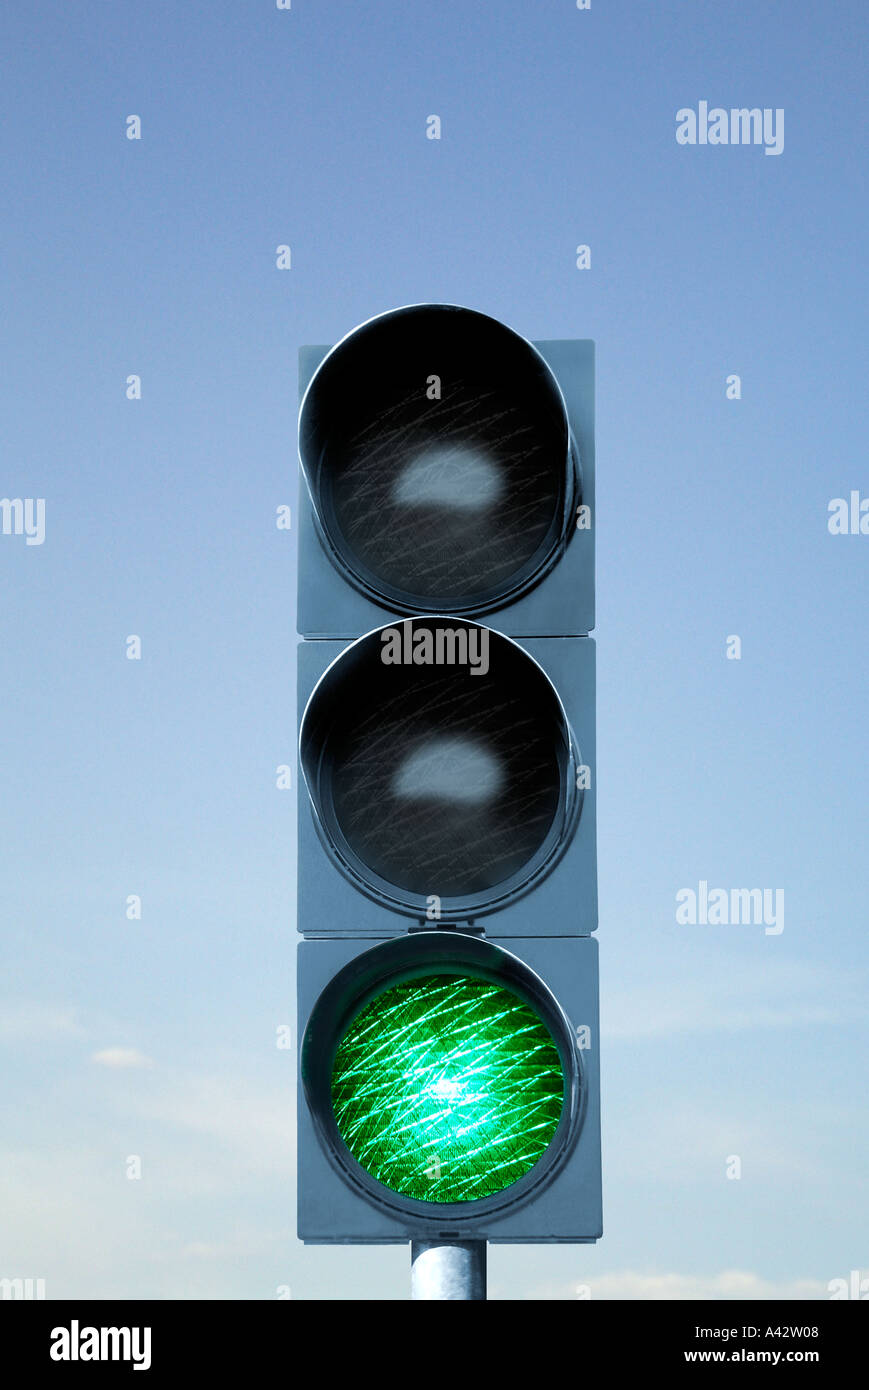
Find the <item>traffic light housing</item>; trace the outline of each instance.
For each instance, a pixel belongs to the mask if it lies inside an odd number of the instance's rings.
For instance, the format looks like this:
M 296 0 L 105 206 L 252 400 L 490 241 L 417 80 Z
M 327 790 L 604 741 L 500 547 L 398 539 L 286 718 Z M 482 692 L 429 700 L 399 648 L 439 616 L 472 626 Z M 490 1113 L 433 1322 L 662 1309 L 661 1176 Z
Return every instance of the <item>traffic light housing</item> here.
M 474 623 L 421 617 L 380 628 L 350 644 L 329 639 L 299 645 L 300 760 L 304 786 L 299 809 L 298 917 L 301 931 L 321 936 L 402 934 L 415 922 L 476 923 L 498 937 L 591 933 L 597 923 L 594 722 L 595 647 L 589 639 L 512 639 Z M 487 641 L 488 670 L 479 676 L 454 665 L 385 664 L 384 635 L 398 631 L 405 651 L 414 635 L 476 633 Z
M 517 1242 L 593 1241 L 601 1232 L 595 806 L 593 587 L 593 345 L 585 341 L 531 344 L 492 318 L 456 306 L 420 305 L 378 316 L 335 346 L 301 349 L 299 451 L 305 483 L 300 504 L 299 647 L 300 768 L 299 799 L 299 1235 L 318 1244 L 439 1239 Z
M 597 942 L 592 938 L 533 937 L 503 941 L 464 932 L 435 929 L 377 942 L 351 937 L 302 941 L 299 948 L 299 1016 L 304 1022 L 298 1140 L 300 1237 L 311 1243 L 392 1243 L 439 1237 L 507 1243 L 593 1242 L 601 1233 L 598 1040 Z M 477 1197 L 447 1186 L 455 1174 L 480 1182 L 501 1160 L 490 1133 L 479 1147 L 479 1172 L 466 1152 L 454 1157 L 440 1150 L 446 1132 L 471 1125 L 503 1099 L 485 1088 L 486 1072 L 479 1056 L 454 1066 L 449 1048 L 458 1036 L 450 1031 L 439 1049 L 437 1026 L 423 1064 L 407 1068 L 401 1044 L 383 1067 L 382 1085 L 406 1069 L 419 1084 L 423 1107 L 412 1170 L 419 1181 L 404 1185 L 394 1176 L 397 1159 L 368 1165 L 340 1108 L 336 1116 L 333 1079 L 345 1037 L 371 1004 L 391 990 L 433 976 L 445 981 L 479 980 L 518 1001 L 514 1007 L 539 1047 L 535 1018 L 542 1021 L 544 1086 L 551 1079 L 554 1052 L 562 1074 L 562 1092 L 554 1111 L 541 1111 L 547 1142 L 530 1169 L 514 1162 L 515 1181 Z M 389 1047 L 390 1033 L 385 1026 L 371 1048 Z M 516 1123 L 504 1121 L 504 1138 L 513 1146 Z M 382 1120 L 388 1146 L 392 1116 L 388 1108 Z M 341 1062 L 338 1085 L 348 1085 L 346 1063 Z M 366 1075 L 361 1104 L 368 1102 L 371 1077 Z M 371 1111 L 381 1110 L 383 1094 L 371 1099 Z M 514 1071 L 508 1054 L 503 1064 L 511 1081 Z M 390 1092 L 386 1104 L 407 1099 Z M 502 1060 L 496 1055 L 485 1064 L 496 1068 Z M 534 1108 L 522 1105 L 523 1121 Z M 481 1049 L 491 1042 L 484 1030 Z

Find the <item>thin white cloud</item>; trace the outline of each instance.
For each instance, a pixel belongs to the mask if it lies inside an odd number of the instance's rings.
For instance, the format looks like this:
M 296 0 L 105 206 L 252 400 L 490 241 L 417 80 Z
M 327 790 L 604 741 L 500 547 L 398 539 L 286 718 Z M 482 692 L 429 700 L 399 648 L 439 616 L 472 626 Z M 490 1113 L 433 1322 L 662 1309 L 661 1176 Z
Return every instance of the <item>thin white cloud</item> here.
M 783 1189 L 796 1193 L 812 1186 L 815 1193 L 831 1191 L 830 1175 L 825 1147 L 810 1136 L 799 1142 L 795 1137 L 796 1119 L 786 1106 L 768 1101 L 748 1108 L 737 1090 L 698 1101 L 670 1097 L 665 1107 L 656 1095 L 642 1096 L 629 1105 L 611 1111 L 604 1139 L 604 1170 L 616 1189 L 653 1182 L 672 1197 L 681 1190 L 686 1201 L 689 1192 L 705 1203 L 708 1211 L 721 1200 L 738 1205 L 762 1184 L 773 1201 Z M 728 1168 L 733 1155 L 741 1159 L 741 1178 L 728 1178 Z M 642 1146 L 637 1147 L 637 1134 L 643 1134 Z M 708 1184 L 718 1188 L 717 1200 Z M 853 1123 L 860 1123 L 856 1106 Z
M 287 1180 L 294 1167 L 295 1117 L 293 1090 L 289 1082 L 273 1086 L 262 1079 L 232 1074 L 206 1076 L 185 1074 L 168 1078 L 158 1091 L 129 1098 L 128 1121 L 148 1122 L 155 1142 L 162 1136 L 188 1137 L 190 1145 L 208 1144 L 213 1156 L 209 1172 L 198 1171 L 196 1179 L 200 1189 L 209 1181 L 216 1181 L 224 1167 L 231 1174 L 237 1167 L 249 1175 L 274 1176 Z M 223 1154 L 223 1164 L 216 1163 L 217 1151 Z
M 102 1066 L 115 1069 L 138 1068 L 149 1067 L 153 1065 L 152 1059 L 136 1049 L 115 1047 L 101 1050 L 91 1054 L 91 1061 Z
M 61 1007 L 43 1004 L 35 1001 L 0 1001 L 0 1043 L 34 1042 L 53 1040 L 59 1037 L 71 1037 L 82 1036 L 84 1031 L 72 1007 Z
M 618 1012 L 610 1008 L 610 1022 L 601 1028 L 604 1040 L 620 1041 L 630 1039 L 661 1037 L 687 1033 L 742 1032 L 758 1029 L 815 1026 L 837 1022 L 837 1016 L 831 1009 L 809 1004 L 802 1007 L 778 1008 L 761 1004 L 751 1007 L 729 1006 L 721 1007 L 710 1001 L 706 1008 L 702 999 L 651 1001 L 638 993 L 632 1001 L 624 996 L 618 1001 Z
M 602 1039 L 620 1041 L 693 1033 L 738 1032 L 836 1024 L 865 1015 L 864 991 L 859 980 L 840 971 L 793 962 L 769 962 L 762 968 L 722 960 L 720 970 L 701 974 L 668 974 L 666 990 L 658 984 L 629 984 L 610 990 L 602 1016 Z
M 276 1284 L 293 1282 L 296 1253 L 293 1221 L 294 1123 L 292 1089 L 280 1066 L 224 1075 L 173 1074 L 164 1067 L 141 1070 L 135 1087 L 112 1088 L 108 1100 L 100 1086 L 101 1107 L 79 1109 L 84 1093 L 80 1086 L 67 1111 L 48 1105 L 37 1111 L 26 1144 L 0 1151 L 0 1228 L 3 1232 L 0 1274 L 19 1271 L 47 1279 L 48 1297 L 130 1297 L 205 1298 L 257 1296 L 274 1297 Z M 141 1159 L 141 1176 L 132 1181 L 128 1164 L 130 1154 Z M 98 1083 L 95 1067 L 81 1079 Z
M 529 1296 L 537 1300 L 584 1299 L 598 1300 L 671 1301 L 696 1300 L 808 1300 L 829 1299 L 828 1282 L 810 1277 L 781 1281 L 768 1280 L 753 1272 L 741 1270 L 728 1270 L 710 1275 L 667 1273 L 646 1273 L 629 1270 L 598 1275 L 583 1281 L 567 1284 L 543 1286 Z

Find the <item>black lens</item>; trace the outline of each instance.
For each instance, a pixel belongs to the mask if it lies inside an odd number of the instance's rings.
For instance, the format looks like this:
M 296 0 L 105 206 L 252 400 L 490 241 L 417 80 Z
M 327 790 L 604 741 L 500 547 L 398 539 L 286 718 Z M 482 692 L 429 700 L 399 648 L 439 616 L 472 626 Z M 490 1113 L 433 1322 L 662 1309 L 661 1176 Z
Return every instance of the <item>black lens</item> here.
M 405 607 L 478 612 L 535 580 L 564 542 L 572 487 L 569 430 L 561 396 L 547 365 L 524 339 L 489 317 L 461 308 L 427 305 L 396 311 L 359 328 L 325 359 L 307 393 L 300 424 L 300 449 L 321 524 L 336 558 L 365 589 Z
M 370 635 L 344 653 L 315 692 L 303 725 L 303 765 L 322 821 L 342 853 L 407 898 L 469 899 L 477 895 L 496 896 L 503 886 L 531 872 L 563 809 L 566 767 L 570 756 L 570 734 L 553 688 L 539 667 L 512 641 L 475 624 L 417 619 Z M 424 648 L 435 658 L 430 665 L 404 660 Z M 398 648 L 389 633 L 400 633 Z M 392 651 L 398 661 L 383 661 Z

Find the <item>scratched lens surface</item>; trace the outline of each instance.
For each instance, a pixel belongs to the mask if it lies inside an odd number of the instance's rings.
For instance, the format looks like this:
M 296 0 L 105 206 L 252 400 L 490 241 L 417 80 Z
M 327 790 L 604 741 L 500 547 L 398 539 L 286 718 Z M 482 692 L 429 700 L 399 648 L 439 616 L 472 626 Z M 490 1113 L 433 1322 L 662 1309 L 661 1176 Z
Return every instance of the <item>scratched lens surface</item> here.
M 547 366 L 527 341 L 489 317 L 453 306 L 418 305 L 375 319 L 355 331 L 325 358 L 310 385 L 300 420 L 300 447 L 319 516 L 333 552 L 368 587 L 413 609 L 479 611 L 532 581 L 567 537 L 565 505 L 570 491 L 569 430 L 563 399 Z
M 564 1076 L 558 1050 L 547 1027 L 530 1005 L 499 985 L 479 978 L 433 975 L 393 985 L 368 1004 L 350 1025 L 338 1048 L 332 1072 L 332 1104 L 338 1130 L 357 1162 L 373 1177 L 393 1191 L 417 1200 L 453 1204 L 492 1196 L 522 1178 L 540 1160 L 555 1134 L 563 1106 Z
M 418 376 L 406 385 L 399 380 L 392 395 L 368 416 L 359 417 L 355 434 L 326 454 L 331 502 L 347 555 L 360 561 L 369 573 L 404 594 L 414 595 L 427 603 L 456 600 L 497 590 L 533 559 L 559 514 L 566 453 L 556 422 L 537 418 L 538 403 L 528 404 L 518 392 L 499 383 L 459 380 L 444 400 L 433 404 L 418 390 Z
M 521 873 L 540 851 L 559 812 L 565 739 L 561 717 L 547 683 L 523 652 L 505 651 L 503 641 L 491 646 L 492 671 L 480 678 L 453 667 L 385 666 L 375 646 L 363 677 L 344 682 L 345 700 L 329 734 L 329 789 L 337 823 L 348 846 L 365 866 L 404 892 L 449 898 L 480 893 L 493 896 L 512 876 Z

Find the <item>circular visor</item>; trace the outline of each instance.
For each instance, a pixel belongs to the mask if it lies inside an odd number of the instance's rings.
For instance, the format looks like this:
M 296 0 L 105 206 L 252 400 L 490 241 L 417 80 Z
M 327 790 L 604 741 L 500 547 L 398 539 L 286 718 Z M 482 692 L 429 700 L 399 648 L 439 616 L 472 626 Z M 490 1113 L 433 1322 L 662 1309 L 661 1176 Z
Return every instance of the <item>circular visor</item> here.
M 321 533 L 333 562 L 354 584 L 376 600 L 400 611 L 484 612 L 514 599 L 546 574 L 570 537 L 577 468 L 564 401 L 554 376 L 540 354 L 522 337 L 489 316 L 454 306 L 420 304 L 382 315 L 354 330 L 326 356 L 307 389 L 300 414 L 299 449 Z
M 301 724 L 301 762 L 321 836 L 342 869 L 362 890 L 395 908 L 424 916 L 432 896 L 439 898 L 444 914 L 493 911 L 551 867 L 573 833 L 581 797 L 575 786 L 576 754 L 570 728 L 556 691 L 541 667 L 516 642 L 480 625 L 447 618 L 419 618 L 374 631 L 347 648 L 328 669 L 311 696 Z

